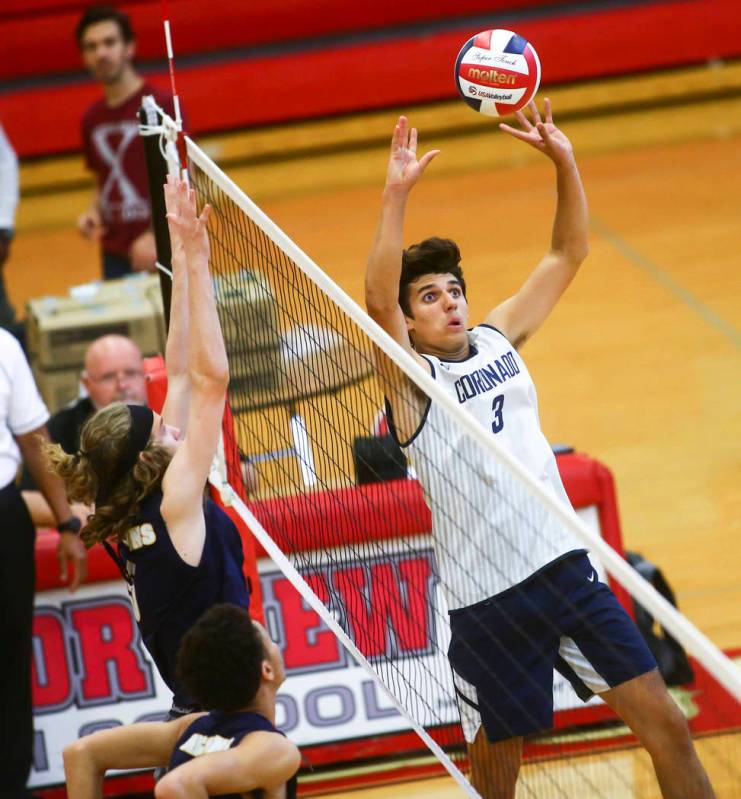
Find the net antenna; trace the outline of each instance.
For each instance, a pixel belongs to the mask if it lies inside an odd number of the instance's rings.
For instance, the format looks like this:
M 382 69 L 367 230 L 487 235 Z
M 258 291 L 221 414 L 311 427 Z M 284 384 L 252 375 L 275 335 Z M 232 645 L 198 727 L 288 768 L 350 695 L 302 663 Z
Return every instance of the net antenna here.
M 168 65 L 175 115 L 175 125 L 178 131 L 182 132 L 182 121 L 179 98 L 176 85 L 174 62 L 174 50 L 173 52 L 168 0 L 161 0 L 161 8 L 166 47 L 168 61 Z M 185 168 L 185 162 L 181 165 Z
M 624 561 L 603 539 L 544 488 L 467 413 L 224 174 L 190 138 L 186 137 L 188 168 L 200 204 L 210 203 L 211 265 L 219 314 L 230 363 L 229 403 L 234 415 L 234 438 L 242 454 L 258 471 L 258 485 L 246 503 L 216 470 L 210 478 L 326 628 L 333 632 L 469 796 L 478 796 L 464 774 L 467 767 L 456 692 L 446 655 L 449 639 L 447 608 L 467 605 L 466 597 L 483 589 L 476 576 L 455 565 L 467 558 L 486 563 L 496 581 L 506 560 L 528 566 L 528 541 L 543 536 L 571 535 L 594 555 L 604 569 L 699 661 L 737 704 L 741 699 L 741 673 L 729 659 Z M 452 424 L 463 438 L 453 464 L 441 471 L 435 458 L 415 460 L 414 471 L 446 482 L 446 502 L 440 503 L 428 492 L 426 497 L 433 519 L 434 556 L 419 531 L 429 531 L 429 518 L 408 501 L 418 487 L 413 478 L 358 485 L 359 463 L 354 459 L 356 439 L 369 431 L 384 399 L 376 376 L 380 367 L 398 374 L 400 380 L 412 382 L 439 414 L 426 420 L 440 453 L 446 452 L 446 432 Z M 524 796 L 613 796 L 584 757 L 569 759 L 575 786 L 556 773 L 544 772 Z M 496 534 L 486 543 L 467 538 L 469 527 L 483 519 L 489 521 Z M 482 453 L 496 465 L 496 477 L 485 481 L 478 469 Z M 733 759 L 721 753 L 719 761 L 740 787 L 741 779 Z M 456 528 L 456 538 L 434 538 L 435 524 L 440 522 Z M 390 540 L 376 532 L 390 524 L 402 531 Z M 610 776 L 625 791 L 628 780 L 618 767 Z M 296 417 L 301 420 L 301 441 L 296 440 Z M 270 630 L 280 640 L 282 630 Z
M 178 176 L 187 181 L 188 177 L 185 158 L 185 152 L 182 143 L 183 124 L 179 97 L 176 84 L 174 58 L 168 0 L 161 0 L 161 10 L 167 57 L 171 91 L 173 99 L 174 119 L 158 106 L 153 96 L 148 95 L 143 98 L 140 128 L 140 135 L 145 137 L 154 136 L 159 137 L 159 147 L 161 155 L 167 165 L 167 174 Z M 169 274 L 168 268 L 157 262 L 157 267 Z
M 166 212 L 163 188 L 167 175 L 176 175 L 187 181 L 188 177 L 183 146 L 182 133 L 183 129 L 180 103 L 175 80 L 174 58 L 167 0 L 160 0 L 175 118 L 170 117 L 157 103 L 153 95 L 144 95 L 139 113 L 140 124 L 139 131 L 144 140 L 145 156 L 148 174 L 152 223 L 156 244 L 156 266 L 159 272 L 166 328 L 169 329 L 172 272 L 170 268 L 171 260 L 171 246 L 165 216 Z

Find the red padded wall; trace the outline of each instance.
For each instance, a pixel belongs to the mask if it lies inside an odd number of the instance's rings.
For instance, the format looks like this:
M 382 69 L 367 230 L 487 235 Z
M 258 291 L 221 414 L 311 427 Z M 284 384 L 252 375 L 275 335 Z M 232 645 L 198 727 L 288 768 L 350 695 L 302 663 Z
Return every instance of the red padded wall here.
M 178 69 L 178 85 L 194 134 L 449 99 L 456 95 L 452 76 L 454 58 L 462 42 L 474 31 L 460 29 L 390 40 L 188 67 Z M 557 17 L 529 18 L 516 23 L 516 29 L 534 43 L 543 63 L 543 85 L 664 68 L 741 55 L 741 39 L 737 31 L 738 0 L 680 0 Z M 79 149 L 79 121 L 86 107 L 101 94 L 98 86 L 88 82 L 0 94 L 0 119 L 20 156 L 40 156 Z M 169 83 L 163 71 L 152 78 L 165 89 Z
M 511 10 L 531 6 L 558 5 L 558 0 L 413 0 L 403 3 L 392 0 L 300 0 L 251 0 L 247 2 L 208 3 L 201 0 L 170 0 L 169 5 L 174 41 L 178 55 L 204 53 L 300 39 L 395 26 L 474 14 L 493 14 L 504 9 Z M 3 57 L 0 63 L 0 80 L 12 78 L 75 72 L 80 69 L 80 58 L 73 35 L 82 10 L 90 4 L 82 0 L 5 0 L 0 7 L 0 39 L 3 43 Z M 158 60 L 165 56 L 160 0 L 144 0 L 116 4 L 130 15 L 137 36 L 139 57 L 144 60 Z

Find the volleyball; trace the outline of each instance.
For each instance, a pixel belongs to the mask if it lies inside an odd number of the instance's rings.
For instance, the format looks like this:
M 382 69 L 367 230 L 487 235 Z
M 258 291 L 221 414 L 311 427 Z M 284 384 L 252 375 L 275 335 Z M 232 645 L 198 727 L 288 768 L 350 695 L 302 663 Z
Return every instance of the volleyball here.
M 465 102 L 478 112 L 490 116 L 501 116 L 511 114 L 525 106 L 536 94 L 540 82 L 541 70 L 539 58 L 533 46 L 525 39 L 512 31 L 501 29 L 482 31 L 471 38 L 462 46 L 455 63 L 455 78 L 458 91 Z

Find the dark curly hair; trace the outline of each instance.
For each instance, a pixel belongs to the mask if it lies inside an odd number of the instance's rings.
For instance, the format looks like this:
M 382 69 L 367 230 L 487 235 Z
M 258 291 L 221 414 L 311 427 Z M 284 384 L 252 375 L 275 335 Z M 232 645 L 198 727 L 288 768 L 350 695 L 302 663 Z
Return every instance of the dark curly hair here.
M 177 655 L 177 675 L 186 690 L 201 707 L 210 711 L 232 712 L 246 707 L 254 698 L 260 686 L 263 662 L 267 656 L 260 631 L 243 608 L 229 603 L 215 604 L 205 612 L 183 638 Z
M 400 278 L 398 303 L 406 316 L 412 316 L 409 300 L 409 285 L 424 274 L 441 274 L 450 273 L 460 281 L 462 293 L 466 296 L 466 285 L 460 265 L 461 255 L 457 245 L 453 240 L 436 237 L 430 237 L 404 250 L 402 254 L 402 268 Z
M 77 25 L 75 33 L 78 46 L 82 46 L 82 40 L 87 28 L 100 22 L 109 21 L 115 22 L 118 27 L 122 38 L 124 42 L 128 43 L 134 40 L 135 36 L 132 28 L 129 16 L 125 13 L 111 6 L 105 5 L 94 5 L 87 8 L 84 12 Z

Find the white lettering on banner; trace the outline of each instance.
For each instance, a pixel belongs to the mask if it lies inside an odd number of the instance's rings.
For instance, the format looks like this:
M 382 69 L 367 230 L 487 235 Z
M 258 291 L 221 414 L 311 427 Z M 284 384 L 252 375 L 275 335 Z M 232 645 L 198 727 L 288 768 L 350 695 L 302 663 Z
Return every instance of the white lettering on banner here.
M 143 648 L 123 581 L 83 585 L 72 602 L 66 589 L 38 592 L 35 607 L 33 682 L 35 720 L 34 760 L 30 787 L 63 784 L 62 749 L 84 732 L 163 717 L 171 703 L 171 695 Z M 406 699 L 412 714 L 425 723 L 434 719 L 455 722 L 458 717 L 447 660 L 448 626 L 438 621 L 447 614 L 435 582 L 430 537 L 418 536 L 410 553 L 409 543 L 386 541 L 387 559 L 362 562 L 326 563 L 305 577 L 317 593 L 330 606 L 371 662 L 392 659 L 394 671 L 402 682 L 421 667 L 435 673 L 439 688 L 423 702 L 412 697 Z M 285 656 L 287 679 L 277 697 L 276 725 L 301 747 L 408 730 L 410 726 L 367 672 L 358 666 L 270 560 L 258 563 L 267 625 Z M 557 710 L 583 706 L 568 684 L 557 673 L 554 694 Z M 599 530 L 596 507 L 578 512 L 589 525 Z M 357 603 L 358 594 L 374 597 L 372 614 L 367 603 Z M 350 614 L 347 607 L 362 607 Z M 606 579 L 597 564 L 600 579 Z
M 34 702 L 34 751 L 30 786 L 39 787 L 64 783 L 62 749 L 85 733 L 142 720 L 162 719 L 171 705 L 171 695 L 143 647 L 127 596 L 124 581 L 120 581 L 83 585 L 71 600 L 67 589 L 39 592 L 36 596 L 33 632 L 32 686 Z

